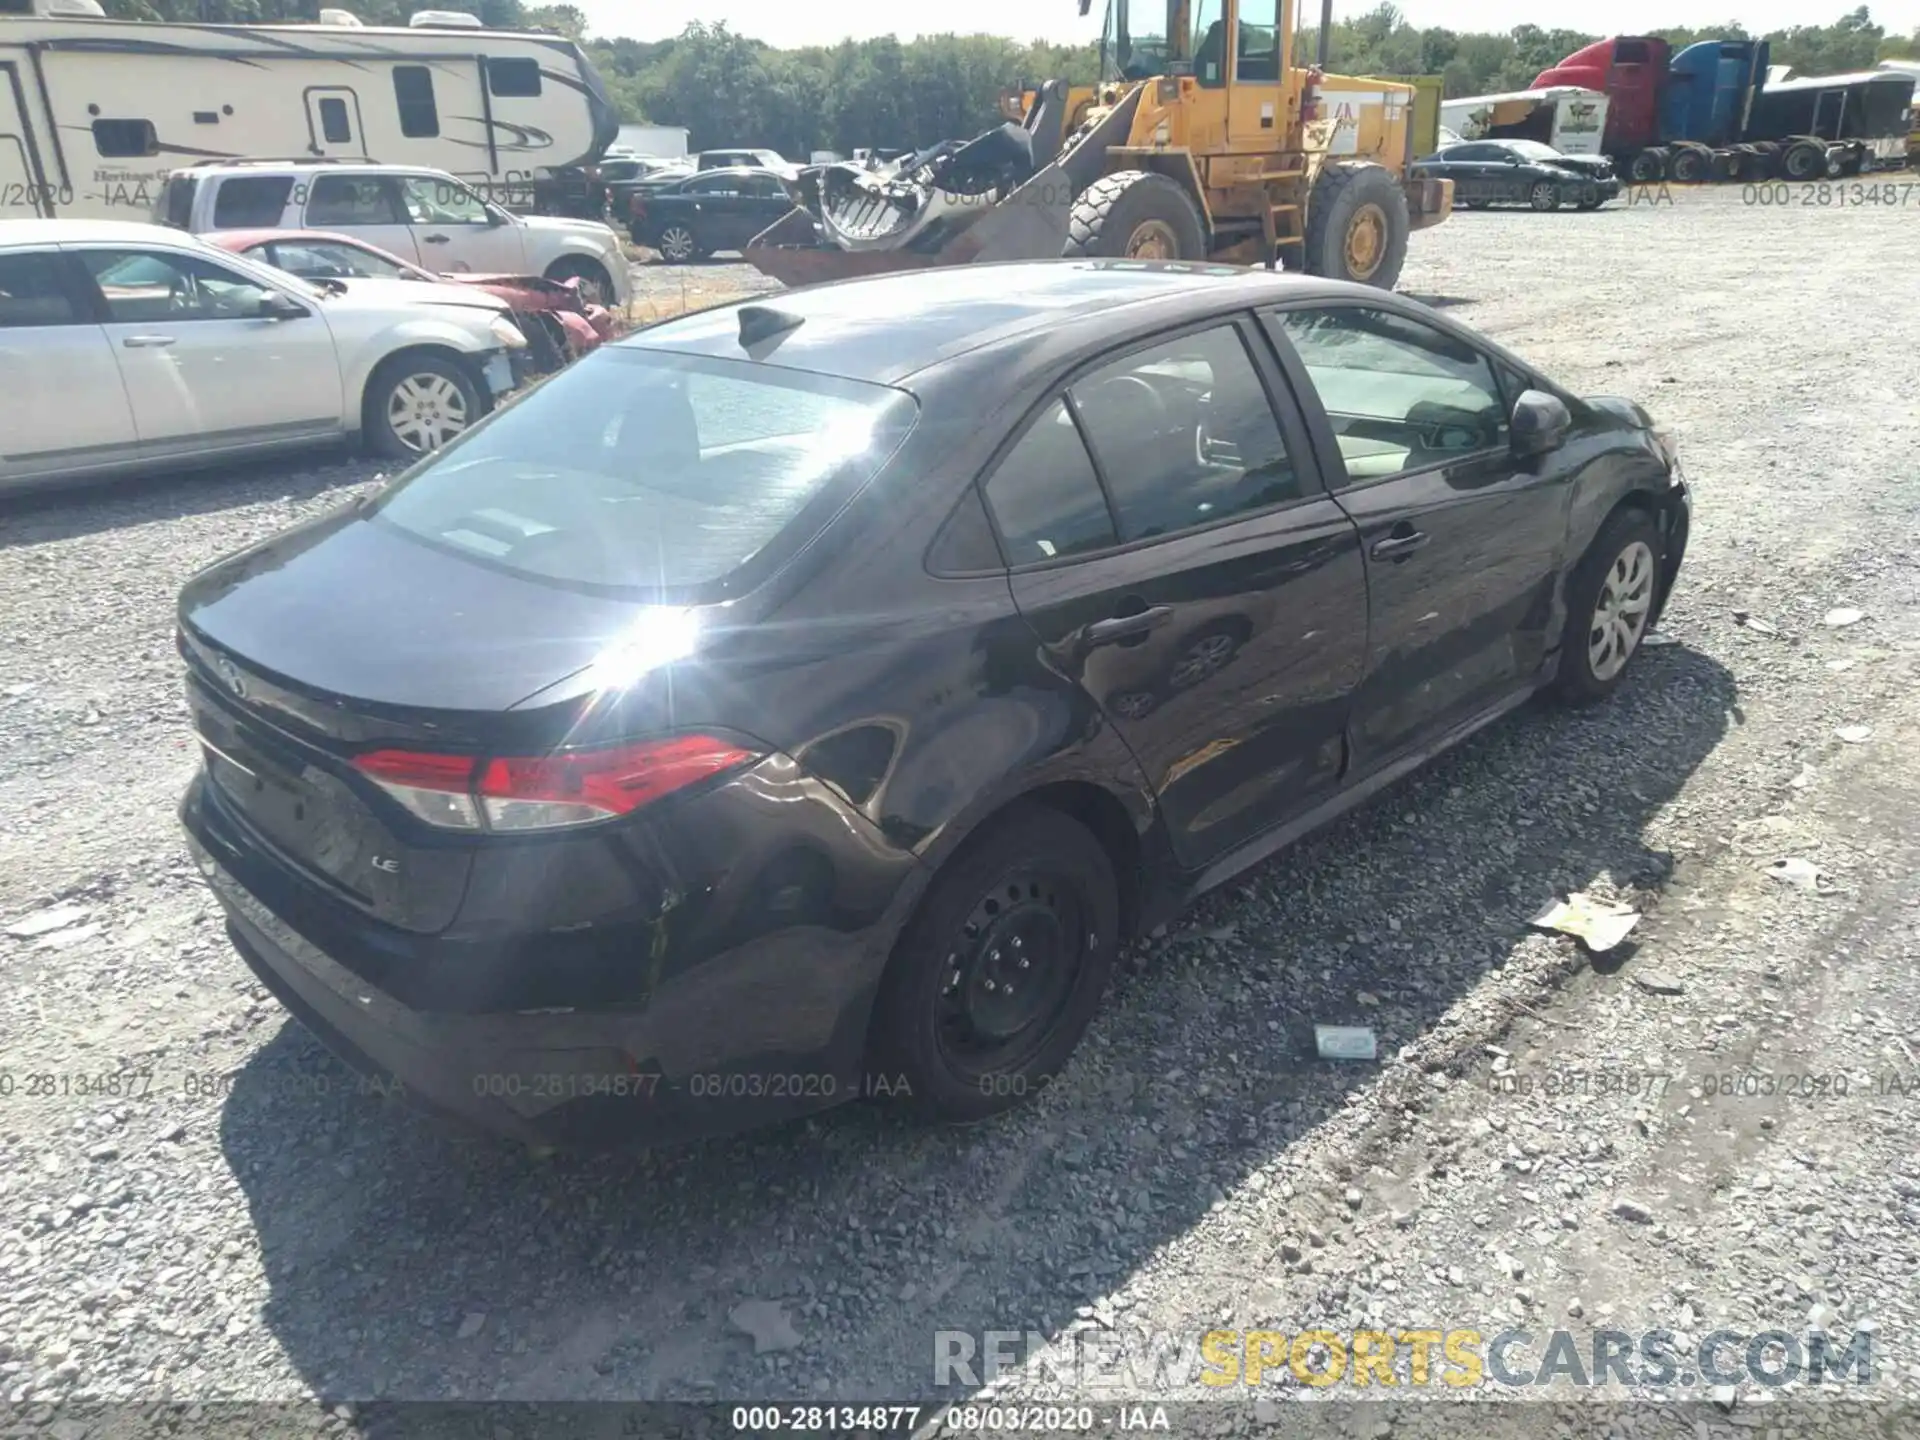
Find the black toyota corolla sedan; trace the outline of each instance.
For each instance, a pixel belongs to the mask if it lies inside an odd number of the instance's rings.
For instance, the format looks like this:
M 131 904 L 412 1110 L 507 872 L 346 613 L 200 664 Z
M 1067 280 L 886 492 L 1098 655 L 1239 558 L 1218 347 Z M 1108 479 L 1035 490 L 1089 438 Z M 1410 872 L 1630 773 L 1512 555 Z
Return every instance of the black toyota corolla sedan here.
M 1670 440 L 1628 399 L 1574 397 L 1503 348 L 1405 298 L 1306 277 L 1197 265 L 1065 261 L 946 269 L 797 290 L 656 325 L 586 358 L 365 499 L 212 566 L 183 590 L 178 633 L 204 765 L 183 802 L 183 821 L 245 961 L 339 1055 L 430 1107 L 539 1144 L 664 1139 L 741 1127 L 868 1094 L 907 1098 L 937 1117 L 981 1118 L 1033 1094 L 1063 1065 L 1092 1018 L 1121 943 L 1545 689 L 1585 702 L 1611 693 L 1669 595 L 1687 541 L 1690 501 Z

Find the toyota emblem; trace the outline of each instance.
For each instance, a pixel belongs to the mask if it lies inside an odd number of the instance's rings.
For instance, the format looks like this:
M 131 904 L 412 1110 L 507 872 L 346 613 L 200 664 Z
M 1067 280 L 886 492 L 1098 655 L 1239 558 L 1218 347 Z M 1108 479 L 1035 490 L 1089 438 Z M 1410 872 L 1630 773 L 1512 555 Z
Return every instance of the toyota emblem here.
M 221 678 L 229 690 L 238 698 L 244 698 L 247 692 L 245 681 L 238 669 L 227 658 L 221 657 L 216 661 L 216 668 Z

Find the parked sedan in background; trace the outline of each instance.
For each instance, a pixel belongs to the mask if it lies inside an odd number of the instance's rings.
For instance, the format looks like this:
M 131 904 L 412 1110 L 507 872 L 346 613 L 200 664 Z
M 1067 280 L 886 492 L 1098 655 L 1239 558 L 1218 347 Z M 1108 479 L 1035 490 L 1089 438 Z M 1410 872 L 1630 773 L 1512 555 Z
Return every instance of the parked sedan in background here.
M 360 437 L 378 453 L 411 460 L 451 439 L 480 418 L 514 383 L 510 356 L 527 342 L 499 299 L 473 290 L 460 303 L 422 304 L 412 282 L 377 280 L 322 288 L 162 226 L 104 221 L 13 220 L 0 222 L 0 468 L 0 489 L 188 465 L 299 446 Z
M 1607 156 L 1568 156 L 1543 143 L 1530 140 L 1495 139 L 1463 142 L 1445 147 L 1411 167 L 1415 177 L 1453 180 L 1456 200 L 1468 209 L 1498 204 L 1525 204 L 1538 211 L 1553 211 L 1566 204 L 1582 210 L 1593 210 L 1621 194 L 1622 186 Z
M 716 252 L 738 250 L 793 209 L 795 203 L 784 178 L 773 171 L 743 168 L 707 171 L 656 189 L 632 194 L 630 201 L 630 233 L 635 243 L 657 251 L 663 259 L 674 264 L 704 258 Z
M 254 258 L 308 281 L 378 278 L 459 287 L 451 290 L 418 292 L 422 303 L 463 303 L 475 290 L 501 300 L 529 341 L 528 369 L 536 374 L 551 371 L 598 347 L 613 331 L 613 315 L 603 306 L 584 301 L 577 280 L 558 281 L 535 275 L 457 273 L 437 275 L 361 240 L 327 231 L 271 230 L 215 231 L 203 238 L 222 249 Z
M 1672 443 L 1632 401 L 1571 395 L 1513 353 L 1415 302 L 1368 287 L 1219 266 L 1067 260 L 941 269 L 798 290 L 676 318 L 601 348 L 359 505 L 300 525 L 200 573 L 181 593 L 178 631 L 204 763 L 182 803 L 192 849 L 248 965 L 327 1045 L 426 1104 L 539 1143 L 685 1137 L 882 1094 L 950 1119 L 980 1119 L 1042 1092 L 1087 1029 L 1124 941 L 1547 689 L 1572 702 L 1612 695 L 1670 593 L 1687 543 L 1690 503 Z

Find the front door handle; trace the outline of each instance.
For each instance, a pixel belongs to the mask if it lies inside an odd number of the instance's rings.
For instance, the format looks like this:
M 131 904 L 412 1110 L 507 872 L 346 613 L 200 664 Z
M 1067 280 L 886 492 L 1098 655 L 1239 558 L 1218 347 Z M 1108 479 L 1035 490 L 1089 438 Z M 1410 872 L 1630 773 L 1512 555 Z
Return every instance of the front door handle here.
M 1166 623 L 1174 614 L 1171 606 L 1157 606 L 1132 614 L 1115 617 L 1093 623 L 1087 627 L 1086 639 L 1089 644 L 1098 645 L 1125 641 L 1140 637 Z
M 1375 559 L 1400 561 L 1427 544 L 1430 538 L 1426 533 L 1413 530 L 1409 527 L 1396 527 L 1395 532 L 1373 544 L 1368 553 Z
M 124 337 L 122 343 L 125 348 L 154 348 L 170 346 L 176 343 L 176 337 L 152 335 L 138 335 Z
M 450 243 L 450 237 L 443 235 L 428 235 L 421 238 L 423 243 L 432 244 L 443 244 Z

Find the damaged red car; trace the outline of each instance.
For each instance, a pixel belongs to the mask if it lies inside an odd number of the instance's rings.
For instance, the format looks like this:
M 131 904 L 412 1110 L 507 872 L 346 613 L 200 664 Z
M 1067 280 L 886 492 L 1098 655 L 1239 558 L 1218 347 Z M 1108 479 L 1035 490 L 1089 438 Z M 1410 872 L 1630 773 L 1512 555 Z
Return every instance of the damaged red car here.
M 475 287 L 506 302 L 529 342 L 529 358 L 535 372 L 555 371 L 597 347 L 614 334 L 613 314 L 606 307 L 585 302 L 575 280 L 559 281 L 539 276 L 459 272 L 436 274 L 360 240 L 332 232 L 282 229 L 217 231 L 202 237 L 212 244 L 268 264 L 309 282 L 361 278 L 414 280 L 438 284 L 452 283 Z

